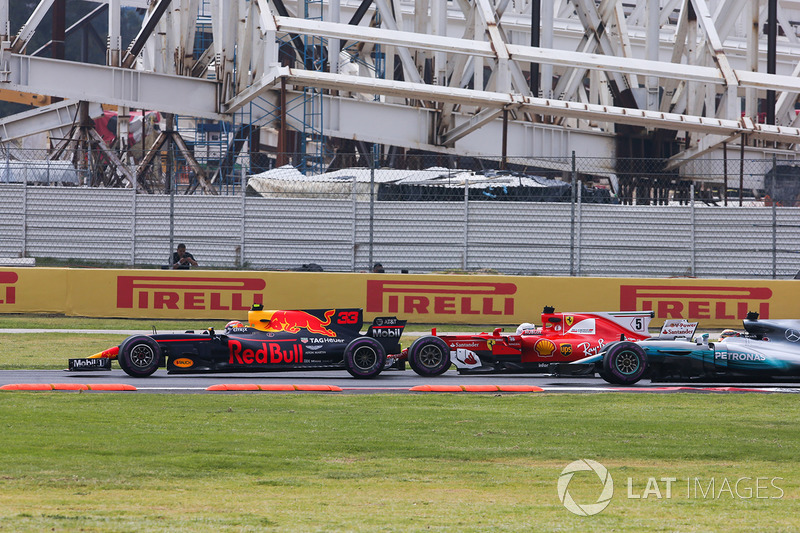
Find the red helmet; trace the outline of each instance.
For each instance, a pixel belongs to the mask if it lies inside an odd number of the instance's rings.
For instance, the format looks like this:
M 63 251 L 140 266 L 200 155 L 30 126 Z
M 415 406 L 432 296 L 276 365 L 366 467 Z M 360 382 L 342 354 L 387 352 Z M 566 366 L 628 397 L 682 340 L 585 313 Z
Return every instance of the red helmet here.
M 233 321 L 228 322 L 225 327 L 226 330 L 234 328 L 244 328 L 245 326 L 243 323 L 237 320 L 233 320 Z

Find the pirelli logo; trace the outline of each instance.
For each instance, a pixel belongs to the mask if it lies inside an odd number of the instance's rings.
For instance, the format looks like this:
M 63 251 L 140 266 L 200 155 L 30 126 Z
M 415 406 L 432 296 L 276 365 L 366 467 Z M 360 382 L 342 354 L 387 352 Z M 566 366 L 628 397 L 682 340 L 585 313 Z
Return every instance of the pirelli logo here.
M 434 314 L 449 315 L 491 315 L 510 316 L 514 314 L 514 296 L 518 290 L 515 283 L 485 282 L 458 282 L 424 281 L 382 279 L 367 281 L 367 297 L 366 308 L 367 312 L 413 315 L 430 315 Z
M 0 272 L 0 304 L 16 304 L 16 289 L 15 285 L 18 280 L 18 274 L 14 272 Z
M 265 280 L 256 278 L 223 277 L 215 278 L 202 277 L 144 276 L 121 276 L 117 276 L 117 307 L 121 309 L 163 309 L 186 310 L 249 310 L 253 303 L 263 303 L 263 292 L 266 286 Z
M 674 318 L 697 319 L 734 320 L 745 319 L 748 311 L 758 311 L 762 318 L 769 318 L 769 306 L 773 293 L 771 289 L 764 287 L 702 286 L 635 285 L 620 285 L 620 311 L 653 310 L 657 318 L 669 319 Z

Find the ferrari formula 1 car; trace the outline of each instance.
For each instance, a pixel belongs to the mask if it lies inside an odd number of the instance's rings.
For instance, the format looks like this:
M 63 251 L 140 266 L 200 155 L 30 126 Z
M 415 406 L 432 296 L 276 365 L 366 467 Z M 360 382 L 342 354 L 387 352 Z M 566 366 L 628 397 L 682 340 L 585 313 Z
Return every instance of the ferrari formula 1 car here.
M 559 373 L 567 367 L 590 366 L 611 384 L 630 385 L 647 376 L 654 381 L 676 381 L 696 379 L 706 381 L 751 381 L 756 379 L 800 376 L 800 320 L 759 320 L 759 314 L 751 311 L 743 322 L 745 333 L 726 330 L 718 341 L 710 343 L 707 332 L 692 340 L 697 323 L 673 324 L 673 327 L 683 328 L 685 332 L 679 335 L 662 332 L 658 337 L 649 338 L 639 342 L 621 341 L 609 344 L 600 352 L 578 361 L 572 365 L 559 365 Z
M 223 333 L 216 333 L 213 328 L 197 333 L 137 335 L 129 337 L 119 345 L 84 359 L 69 359 L 69 371 L 111 370 L 111 360 L 116 359 L 123 370 L 132 377 L 145 377 L 154 373 L 158 367 L 166 366 L 169 373 L 176 374 L 227 372 L 253 372 L 291 370 L 336 370 L 345 369 L 355 378 L 372 378 L 399 360 L 400 340 L 406 321 L 391 317 L 375 318 L 365 335 L 360 333 L 363 323 L 362 309 L 297 310 L 266 310 L 258 303 L 248 313 L 249 326 L 236 321 L 228 323 Z
M 654 315 L 652 311 L 637 312 L 583 313 L 556 313 L 553 307 L 545 307 L 541 316 L 543 327 L 536 328 L 529 324 L 522 324 L 515 334 L 505 334 L 499 327 L 490 333 L 447 335 L 437 335 L 434 329 L 431 335 L 418 338 L 403 354 L 415 372 L 423 376 L 434 376 L 442 374 L 453 364 L 461 374 L 493 373 L 549 373 L 553 364 L 576 361 L 598 353 L 608 344 L 624 338 L 636 341 L 649 337 L 648 326 Z

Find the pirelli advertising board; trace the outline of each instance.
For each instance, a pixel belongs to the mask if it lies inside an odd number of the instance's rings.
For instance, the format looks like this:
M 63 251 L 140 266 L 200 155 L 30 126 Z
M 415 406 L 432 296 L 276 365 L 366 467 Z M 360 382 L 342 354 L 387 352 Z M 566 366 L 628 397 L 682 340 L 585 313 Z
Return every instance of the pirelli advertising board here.
M 538 321 L 543 306 L 550 305 L 561 311 L 619 311 L 654 310 L 654 327 L 666 319 L 683 318 L 712 327 L 736 327 L 748 311 L 757 311 L 765 318 L 800 318 L 800 281 L 680 279 L 566 278 L 544 277 L 287 272 L 185 271 L 30 268 L 0 268 L 0 313 L 52 312 L 75 316 L 100 317 L 242 319 L 253 303 L 261 303 L 268 309 L 310 309 L 344 307 L 362 307 L 367 320 L 382 315 L 393 315 L 418 323 L 443 324 L 512 324 Z

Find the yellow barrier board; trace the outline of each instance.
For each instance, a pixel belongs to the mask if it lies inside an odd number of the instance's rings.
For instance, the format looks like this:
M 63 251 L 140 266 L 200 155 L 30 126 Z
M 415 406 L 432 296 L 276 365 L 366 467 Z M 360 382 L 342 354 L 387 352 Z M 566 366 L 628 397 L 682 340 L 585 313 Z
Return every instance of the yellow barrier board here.
M 800 318 L 799 282 L 791 280 L 652 279 L 390 274 L 228 271 L 180 271 L 33 268 L 0 268 L 0 313 L 62 313 L 67 315 L 94 317 L 243 319 L 252 303 L 263 303 L 266 309 L 306 309 L 356 307 L 364 308 L 366 321 L 378 316 L 394 315 L 414 323 L 445 324 L 516 324 L 522 322 L 537 323 L 543 306 L 552 305 L 559 311 L 617 311 L 654 310 L 656 318 L 652 325 L 660 325 L 665 319 L 682 318 L 700 322 L 703 327 L 737 327 L 748 311 L 757 311 L 765 318 Z

